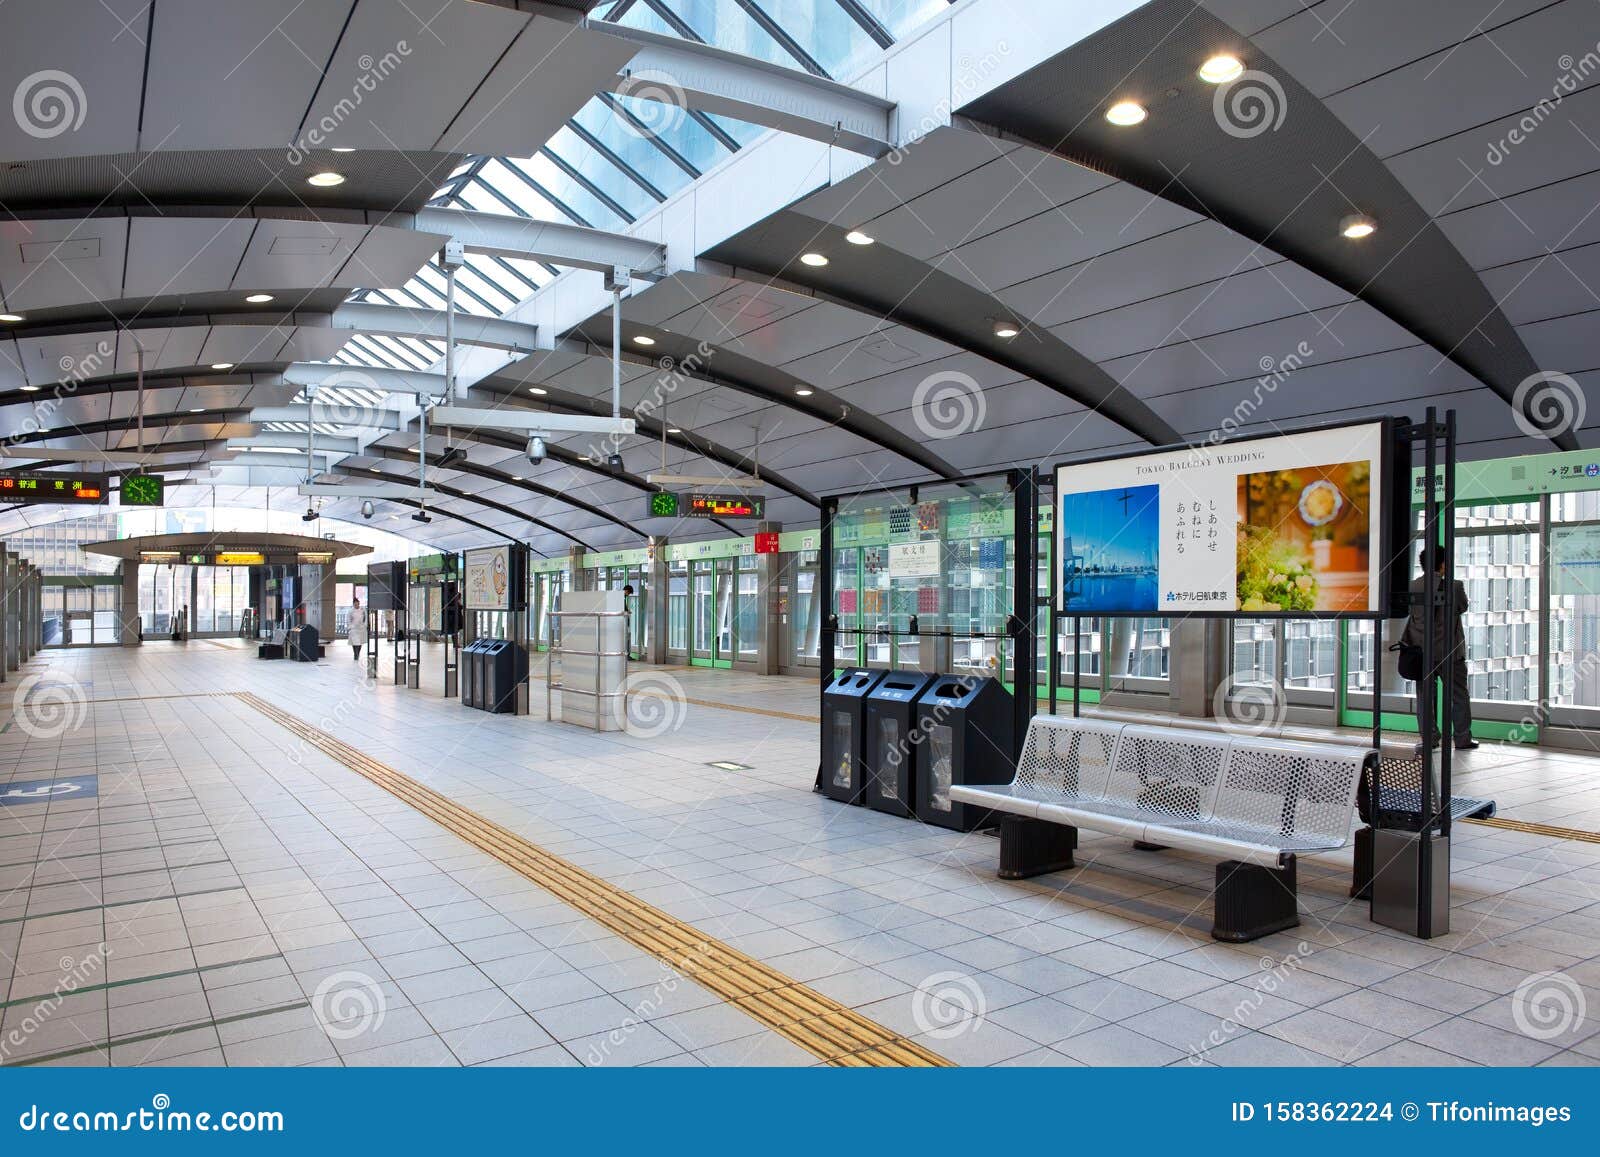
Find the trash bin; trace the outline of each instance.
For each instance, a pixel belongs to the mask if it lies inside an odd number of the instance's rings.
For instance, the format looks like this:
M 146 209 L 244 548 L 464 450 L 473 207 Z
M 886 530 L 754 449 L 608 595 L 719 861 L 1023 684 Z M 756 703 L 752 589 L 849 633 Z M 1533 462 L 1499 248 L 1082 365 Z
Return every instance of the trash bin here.
M 464 706 L 481 710 L 483 704 L 482 655 L 487 639 L 475 639 L 462 649 L 459 659 L 461 697 Z
M 482 709 L 495 713 L 515 713 L 517 702 L 517 686 L 527 677 L 527 658 L 525 650 L 519 645 L 507 640 L 488 640 L 482 655 L 481 680 Z
M 290 631 L 288 635 L 287 657 L 300 662 L 315 662 L 319 657 L 319 640 L 317 627 L 308 623 Z
M 890 671 L 867 696 L 865 738 L 865 802 L 873 809 L 904 817 L 912 816 L 915 787 L 916 748 L 920 743 L 920 734 L 915 729 L 916 703 L 939 676 L 915 671 Z
M 847 668 L 838 674 L 823 692 L 822 752 L 822 787 L 829 797 L 846 803 L 861 804 L 864 782 L 865 705 L 867 696 L 886 672 L 859 668 Z
M 1013 777 L 1013 696 L 993 677 L 945 676 L 936 679 L 916 705 L 917 729 L 922 739 L 917 748 L 917 784 L 914 801 L 916 816 L 923 821 L 963 832 L 994 824 L 995 816 L 987 809 L 950 800 L 950 786 L 1009 783 Z

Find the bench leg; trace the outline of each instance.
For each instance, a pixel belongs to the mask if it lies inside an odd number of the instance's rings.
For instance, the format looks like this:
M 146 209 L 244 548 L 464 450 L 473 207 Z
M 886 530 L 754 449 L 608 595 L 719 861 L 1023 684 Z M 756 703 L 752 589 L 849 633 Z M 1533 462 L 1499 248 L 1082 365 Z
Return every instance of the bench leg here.
M 1296 891 L 1297 872 L 1295 858 L 1289 857 L 1287 863 L 1278 869 L 1235 861 L 1226 861 L 1216 865 L 1213 939 L 1230 942 L 1246 942 L 1299 925 Z
M 1077 845 L 1077 828 L 1009 814 L 1001 816 L 999 877 L 1003 879 L 1022 879 L 1074 867 L 1073 851 Z
M 1361 826 L 1355 832 L 1352 878 L 1350 897 L 1366 899 L 1370 897 L 1373 871 L 1373 829 L 1369 826 Z
M 1169 846 L 1140 840 L 1133 841 L 1133 846 L 1136 850 L 1145 851 L 1162 851 L 1169 850 Z

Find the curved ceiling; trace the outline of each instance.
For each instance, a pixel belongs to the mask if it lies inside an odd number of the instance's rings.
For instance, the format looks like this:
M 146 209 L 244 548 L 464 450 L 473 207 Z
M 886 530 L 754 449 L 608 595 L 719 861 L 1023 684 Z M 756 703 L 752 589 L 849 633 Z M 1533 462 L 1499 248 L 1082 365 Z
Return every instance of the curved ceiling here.
M 639 45 L 606 34 L 602 23 L 666 11 L 673 36 L 696 36 L 699 8 L 665 1 L 548 7 L 439 0 L 438 24 L 387 0 L 340 0 L 311 12 L 289 0 L 110 0 L 87 20 L 106 24 L 108 52 L 49 0 L 12 0 L 0 80 L 13 87 L 47 64 L 79 79 L 89 114 L 80 128 L 43 136 L 0 124 L 0 311 L 25 320 L 0 323 L 0 421 L 13 453 L 125 452 L 135 444 L 133 369 L 144 348 L 147 444 L 201 485 L 274 487 L 273 502 L 294 506 L 303 457 L 229 451 L 228 441 L 292 439 L 304 426 L 250 415 L 297 401 L 304 383 L 354 366 L 385 390 L 440 378 L 441 234 L 399 226 L 429 204 L 624 231 L 670 259 L 623 300 L 622 404 L 639 426 L 613 470 L 588 435 L 550 439 L 549 459 L 534 468 L 514 433 L 454 431 L 468 457 L 439 468 L 444 432 L 430 429 L 426 454 L 442 497 L 438 521 L 388 526 L 448 550 L 506 534 L 547 554 L 741 530 L 642 518 L 651 472 L 729 477 L 760 469 L 774 522 L 814 523 L 819 496 L 1204 436 L 1225 424 L 1264 429 L 1437 405 L 1455 407 L 1468 458 L 1592 442 L 1587 426 L 1533 440 L 1512 412 L 1532 377 L 1567 374 L 1585 397 L 1600 380 L 1600 72 L 1553 63 L 1594 41 L 1591 0 L 1324 0 L 1151 0 L 1082 40 L 1052 11 L 974 0 L 915 29 L 878 27 L 867 6 L 839 4 L 864 37 L 833 58 L 802 34 L 777 44 L 787 65 L 897 97 L 900 147 L 871 162 L 687 108 L 654 135 L 615 80 Z M 506 326 L 461 354 L 463 404 L 609 415 L 611 310 L 594 271 L 499 254 L 475 255 L 457 290 L 460 308 Z M 387 430 L 323 429 L 349 479 L 405 478 L 418 442 L 403 416 Z M 1200 59 L 1234 51 L 1271 106 L 1261 130 L 1229 121 L 1240 105 L 1194 76 Z M 958 17 L 1016 38 L 1018 60 L 962 88 Z M 340 111 L 365 54 L 404 38 L 414 53 L 368 97 Z M 1147 106 L 1144 124 L 1117 129 L 1102 112 L 1121 98 Z M 1337 236 L 1341 216 L 1369 213 L 1379 230 L 1361 244 Z M 325 117 L 336 117 L 341 149 L 301 147 Z M 936 100 L 946 80 L 955 99 L 925 116 L 910 75 Z M 343 329 L 337 317 L 346 300 L 377 306 Z M 337 187 L 310 187 L 304 177 L 326 167 L 346 177 Z M 324 510 L 355 521 L 360 501 L 328 500 Z M 183 69 L 202 34 L 212 56 Z

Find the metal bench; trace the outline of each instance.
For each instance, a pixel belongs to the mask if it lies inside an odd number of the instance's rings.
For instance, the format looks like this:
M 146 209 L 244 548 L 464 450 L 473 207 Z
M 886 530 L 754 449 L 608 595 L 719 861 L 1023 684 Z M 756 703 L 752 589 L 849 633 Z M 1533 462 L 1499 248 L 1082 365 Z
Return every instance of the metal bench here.
M 1296 856 L 1342 848 L 1351 843 L 1357 794 L 1364 767 L 1376 762 L 1377 753 L 1350 746 L 1132 724 L 1106 719 L 1037 716 L 1031 722 L 1014 780 L 1009 785 L 952 787 L 951 798 L 1001 813 L 1000 877 L 1019 879 L 1072 867 L 1078 827 L 1126 837 L 1147 850 L 1173 847 L 1224 857 L 1216 868 L 1213 936 L 1219 940 L 1246 941 L 1297 925 Z

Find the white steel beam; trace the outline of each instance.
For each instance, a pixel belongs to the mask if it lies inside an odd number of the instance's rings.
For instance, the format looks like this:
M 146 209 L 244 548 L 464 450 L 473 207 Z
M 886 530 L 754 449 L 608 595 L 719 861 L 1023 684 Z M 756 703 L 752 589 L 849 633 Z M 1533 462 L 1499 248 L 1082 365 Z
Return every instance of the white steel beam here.
M 636 424 L 633 418 L 617 418 L 572 414 L 561 414 L 535 410 L 506 408 L 488 409 L 453 406 L 438 406 L 431 411 L 430 418 L 435 424 L 474 429 L 496 429 L 527 433 L 565 434 L 578 433 L 629 435 L 635 434 Z
M 446 234 L 463 245 L 468 252 L 501 257 L 543 261 L 555 265 L 607 271 L 619 266 L 645 273 L 665 269 L 665 246 L 641 238 L 560 222 L 531 219 L 504 214 L 445 208 L 425 208 L 414 214 L 414 228 L 425 232 Z

